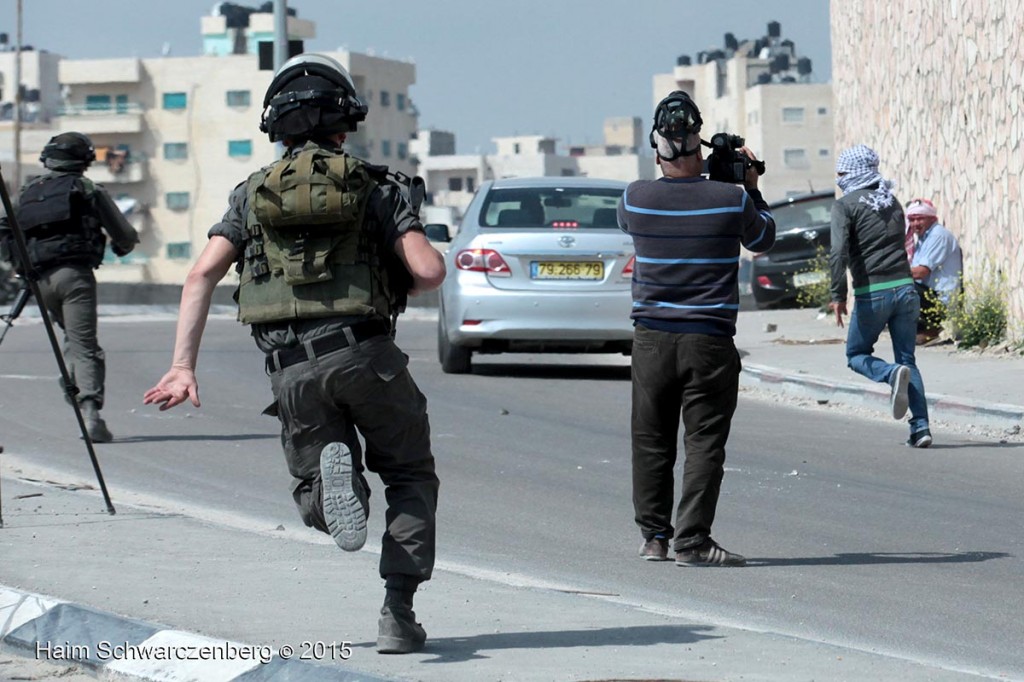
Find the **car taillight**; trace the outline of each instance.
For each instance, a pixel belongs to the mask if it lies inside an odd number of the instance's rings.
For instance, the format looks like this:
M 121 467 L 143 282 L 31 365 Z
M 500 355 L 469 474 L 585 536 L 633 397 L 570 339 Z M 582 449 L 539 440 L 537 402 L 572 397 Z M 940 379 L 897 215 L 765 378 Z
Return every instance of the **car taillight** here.
M 759 286 L 764 287 L 771 287 L 772 285 L 770 278 L 764 275 L 759 275 L 756 280 Z
M 626 264 L 623 269 L 622 274 L 623 277 L 630 277 L 633 275 L 635 264 L 635 255 L 633 255 Z
M 490 249 L 469 249 L 458 252 L 455 258 L 455 264 L 458 269 L 467 271 L 484 272 L 493 276 L 510 276 L 511 274 L 509 266 L 498 252 Z

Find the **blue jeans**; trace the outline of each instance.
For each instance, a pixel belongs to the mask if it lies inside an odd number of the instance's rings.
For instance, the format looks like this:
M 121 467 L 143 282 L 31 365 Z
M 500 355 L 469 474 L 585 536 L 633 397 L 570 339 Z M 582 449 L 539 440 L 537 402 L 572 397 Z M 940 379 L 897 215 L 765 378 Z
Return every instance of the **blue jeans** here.
M 846 351 L 849 368 L 876 382 L 888 384 L 898 365 L 909 366 L 911 373 L 908 393 L 911 416 L 910 423 L 911 434 L 928 428 L 928 416 L 924 385 L 915 360 L 915 349 L 918 317 L 920 312 L 920 299 L 913 285 L 906 285 L 898 287 L 857 296 L 849 324 Z M 891 336 L 895 363 L 890 363 L 873 355 L 874 346 L 883 330 L 887 325 Z

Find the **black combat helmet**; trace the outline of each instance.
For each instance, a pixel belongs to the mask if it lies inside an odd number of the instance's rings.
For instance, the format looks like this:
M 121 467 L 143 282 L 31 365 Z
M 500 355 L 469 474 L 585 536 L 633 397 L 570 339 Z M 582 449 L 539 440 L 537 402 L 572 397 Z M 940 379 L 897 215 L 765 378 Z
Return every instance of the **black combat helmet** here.
M 75 132 L 68 132 L 52 137 L 40 154 L 40 160 L 46 168 L 58 170 L 85 170 L 96 158 L 93 144 L 89 137 L 81 133 Z
M 700 148 L 699 144 L 691 149 L 686 148 L 687 137 L 692 134 L 699 134 L 702 124 L 702 119 L 698 107 L 687 93 L 678 90 L 671 93 L 659 102 L 655 110 L 653 127 L 649 136 L 651 148 L 658 149 L 658 141 L 656 133 L 665 139 L 672 152 L 671 156 L 659 153 L 664 160 L 671 161 L 682 156 L 694 155 Z M 675 143 L 680 140 L 684 143 L 680 148 Z
M 269 134 L 271 142 L 288 137 L 307 138 L 331 135 L 337 133 L 355 131 L 358 123 L 366 119 L 367 105 L 358 98 L 354 84 L 347 70 L 334 59 L 320 54 L 309 53 L 295 56 L 284 63 L 276 73 L 265 95 L 260 130 Z

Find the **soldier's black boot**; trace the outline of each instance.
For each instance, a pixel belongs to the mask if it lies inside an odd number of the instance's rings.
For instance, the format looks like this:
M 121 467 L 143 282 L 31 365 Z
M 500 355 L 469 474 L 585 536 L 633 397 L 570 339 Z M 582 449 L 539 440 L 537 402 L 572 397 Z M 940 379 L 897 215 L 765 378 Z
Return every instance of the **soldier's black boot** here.
M 416 621 L 415 613 L 412 609 L 416 583 L 411 581 L 404 576 L 388 576 L 386 594 L 379 621 L 379 632 L 377 642 L 377 652 L 383 654 L 400 654 L 413 653 L 423 649 L 426 639 L 425 629 Z M 408 589 L 411 583 L 412 589 Z
M 112 441 L 113 437 L 105 422 L 99 415 L 99 409 L 97 403 L 92 400 L 83 400 L 80 404 L 80 408 L 90 439 L 95 443 L 108 443 Z

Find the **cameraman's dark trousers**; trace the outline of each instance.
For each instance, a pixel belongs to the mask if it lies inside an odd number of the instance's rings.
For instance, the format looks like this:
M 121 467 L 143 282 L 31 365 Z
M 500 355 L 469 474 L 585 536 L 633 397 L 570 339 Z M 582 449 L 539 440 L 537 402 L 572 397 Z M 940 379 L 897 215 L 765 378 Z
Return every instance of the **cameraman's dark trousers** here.
M 637 523 L 645 540 L 658 535 L 672 539 L 673 550 L 678 551 L 701 544 L 710 536 L 724 471 L 725 447 L 737 401 L 740 360 L 732 337 L 653 330 L 638 324 L 635 328 L 632 356 L 632 434 L 633 500 Z M 671 514 L 674 491 L 673 469 L 677 459 L 680 415 L 685 429 L 685 455 L 682 492 L 673 529 Z

